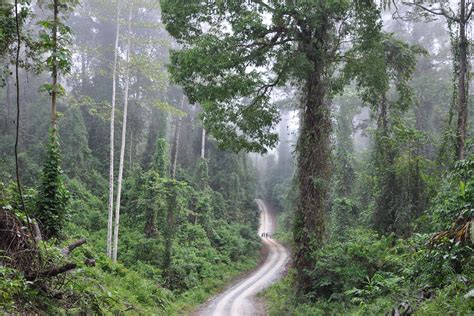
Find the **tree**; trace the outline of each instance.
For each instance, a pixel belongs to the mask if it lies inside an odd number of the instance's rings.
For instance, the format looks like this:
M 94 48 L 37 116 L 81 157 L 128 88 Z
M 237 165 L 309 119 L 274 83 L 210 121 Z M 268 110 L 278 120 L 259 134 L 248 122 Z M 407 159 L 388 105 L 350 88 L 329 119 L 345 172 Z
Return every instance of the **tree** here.
M 14 6 L 10 5 L 12 4 L 3 0 L 0 4 L 0 56 L 2 60 L 8 56 L 9 51 L 10 47 L 13 42 L 18 39 L 16 32 L 17 28 L 17 22 L 19 27 L 21 27 L 20 23 L 22 22 L 21 19 L 17 20 L 17 15 L 13 16 L 13 13 L 18 12 L 18 4 L 16 1 Z M 5 85 L 8 72 L 8 63 L 4 63 L 0 71 L 1 86 L 3 87 Z
M 176 180 L 176 173 L 178 158 L 179 141 L 181 129 L 181 115 L 177 115 L 175 119 L 175 128 L 171 151 L 171 161 L 169 173 L 170 179 L 165 184 L 168 194 L 168 200 L 166 222 L 165 247 L 164 260 L 164 268 L 166 275 L 167 283 L 172 283 L 172 275 L 171 271 L 173 242 L 176 228 L 176 215 L 178 207 L 178 197 L 179 191 L 182 187 L 183 183 Z M 185 96 L 183 95 L 181 99 L 181 103 L 178 110 L 182 110 L 184 106 Z
M 351 24 L 357 17 L 360 21 L 379 18 L 378 14 L 364 14 L 378 11 L 371 1 L 300 1 L 296 2 L 264 1 L 183 3 L 179 1 L 167 0 L 162 2 L 163 18 L 168 30 L 184 48 L 172 53 L 170 71 L 174 80 L 183 87 L 191 103 L 197 102 L 203 105 L 206 130 L 217 138 L 223 148 L 241 149 L 264 152 L 276 143 L 278 137 L 271 129 L 278 120 L 277 108 L 270 102 L 271 90 L 290 81 L 298 83 L 302 93 L 300 134 L 298 143 L 297 174 L 299 193 L 295 216 L 294 238 L 295 242 L 294 257 L 297 291 L 300 297 L 311 291 L 311 278 L 309 273 L 314 267 L 315 261 L 312 255 L 323 243 L 325 228 L 325 204 L 330 174 L 330 143 L 331 123 L 329 111 L 330 99 L 336 88 L 334 84 L 334 69 L 344 61 L 340 51 L 342 41 L 349 38 L 356 40 L 358 32 L 367 32 L 361 25 L 369 23 Z
M 454 27 L 458 27 L 458 35 L 452 35 L 454 38 L 452 42 L 454 72 L 456 83 L 456 89 L 453 96 L 456 100 L 457 119 L 456 134 L 456 159 L 461 160 L 465 159 L 466 141 L 468 126 L 468 99 L 469 95 L 468 90 L 468 86 L 469 80 L 468 75 L 469 61 L 468 57 L 469 51 L 469 41 L 467 37 L 467 27 L 471 19 L 474 9 L 474 5 L 471 1 L 459 0 L 456 14 L 449 1 L 430 1 L 426 4 L 427 1 L 420 1 L 402 1 L 402 3 L 415 8 L 415 15 L 422 13 L 429 16 L 441 16 L 445 18 L 452 33 Z
M 64 94 L 64 89 L 58 82 L 60 72 L 67 73 L 71 70 L 71 55 L 68 45 L 70 45 L 71 33 L 70 28 L 63 23 L 60 18 L 60 8 L 66 13 L 73 8 L 76 3 L 75 0 L 64 1 L 54 0 L 50 7 L 53 12 L 52 19 L 39 21 L 43 29 L 40 35 L 39 47 L 50 55 L 46 58 L 46 67 L 51 72 L 52 84 L 46 84 L 41 87 L 51 95 L 51 126 L 48 147 L 44 164 L 41 188 L 38 200 L 37 211 L 37 215 L 44 228 L 46 237 L 56 237 L 58 236 L 65 219 L 68 197 L 69 195 L 63 183 L 58 135 L 57 132 L 57 97 Z
M 114 49 L 114 60 L 112 74 L 112 99 L 111 103 L 110 126 L 110 151 L 109 158 L 110 156 L 109 167 L 109 192 L 108 215 L 107 238 L 107 255 L 112 258 L 112 242 L 113 220 L 113 210 L 114 188 L 114 144 L 115 138 L 114 134 L 115 122 L 116 89 L 116 78 L 117 72 L 119 43 L 120 29 L 120 2 L 121 1 L 117 0 L 116 23 L 116 29 Z
M 156 226 L 157 211 L 164 209 L 163 203 L 164 205 L 163 186 L 169 173 L 169 153 L 167 141 L 162 137 L 157 139 L 157 140 L 154 158 L 151 168 L 145 175 L 145 188 L 143 194 L 145 195 L 146 221 L 144 229 L 145 234 L 149 237 L 155 236 L 158 230 Z
M 401 188 L 396 178 L 395 171 L 395 161 L 398 149 L 393 138 L 393 123 L 396 112 L 405 112 L 413 102 L 413 92 L 408 84 L 415 69 L 418 55 L 424 53 L 424 50 L 417 46 L 411 46 L 399 40 L 394 39 L 392 35 L 385 34 L 379 30 L 364 39 L 347 53 L 348 57 L 358 60 L 345 68 L 346 76 L 355 80 L 359 88 L 359 92 L 363 101 L 370 106 L 377 119 L 377 128 L 375 134 L 375 147 L 374 151 L 375 169 L 375 176 L 378 182 L 378 193 L 376 199 L 376 205 L 374 213 L 374 225 L 380 232 L 390 232 L 396 230 L 395 223 L 399 206 L 400 192 Z M 390 100 L 390 91 L 393 87 L 396 92 L 394 100 Z M 372 47 L 369 54 L 365 47 Z
M 69 193 L 64 184 L 63 173 L 60 166 L 61 162 L 58 135 L 51 130 L 50 131 L 46 157 L 43 168 L 42 180 L 37 204 L 36 217 L 43 228 L 43 237 L 49 238 L 52 237 L 58 237 L 65 222 L 66 215 L 69 198 Z
M 14 64 L 15 64 L 16 101 L 16 119 L 15 142 L 14 148 L 15 162 L 15 171 L 17 188 L 20 198 L 23 210 L 27 218 L 30 233 L 33 235 L 33 230 L 30 216 L 25 201 L 21 184 L 19 161 L 19 154 L 18 147 L 19 149 L 20 127 L 21 108 L 20 97 L 20 78 L 19 74 L 20 62 L 20 55 L 22 43 L 22 35 L 21 28 L 28 14 L 27 8 L 23 6 L 19 9 L 20 4 L 18 0 L 15 0 L 14 4 L 15 22 L 16 44 Z M 8 39 L 8 29 L 5 33 L 2 29 L 2 35 Z M 4 43 L 8 43 L 7 39 Z
M 118 242 L 120 215 L 120 209 L 121 195 L 123 174 L 126 139 L 127 118 L 129 97 L 130 75 L 130 66 L 131 44 L 131 40 L 132 34 L 131 30 L 132 16 L 132 10 L 133 4 L 129 3 L 128 30 L 126 58 L 125 83 L 123 116 L 122 129 L 121 144 L 118 179 L 115 215 L 114 235 L 113 242 L 112 255 L 112 259 L 114 262 L 117 260 L 118 246 Z

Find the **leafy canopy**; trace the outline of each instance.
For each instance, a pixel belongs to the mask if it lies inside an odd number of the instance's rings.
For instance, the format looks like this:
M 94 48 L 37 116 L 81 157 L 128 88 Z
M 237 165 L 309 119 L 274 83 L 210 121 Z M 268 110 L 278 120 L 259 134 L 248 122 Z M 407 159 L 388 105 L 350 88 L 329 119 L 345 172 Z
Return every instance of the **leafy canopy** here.
M 323 83 L 330 88 L 330 92 L 338 91 L 340 81 L 334 80 L 337 68 L 347 61 L 341 53 L 344 42 L 363 42 L 362 34 L 372 38 L 380 33 L 379 13 L 377 5 L 371 1 L 317 1 L 313 0 L 289 2 L 275 1 L 187 1 L 165 0 L 161 2 L 164 23 L 171 35 L 177 39 L 180 48 L 172 52 L 170 70 L 172 79 L 183 87 L 191 102 L 198 102 L 205 108 L 202 116 L 206 129 L 216 137 L 222 147 L 228 149 L 264 152 L 277 143 L 277 136 L 273 129 L 279 120 L 278 111 L 273 101 L 272 89 L 290 83 L 299 86 L 307 80 L 310 71 L 321 66 L 327 80 Z M 321 38 L 321 25 L 334 31 Z M 372 49 L 369 45 L 360 49 Z

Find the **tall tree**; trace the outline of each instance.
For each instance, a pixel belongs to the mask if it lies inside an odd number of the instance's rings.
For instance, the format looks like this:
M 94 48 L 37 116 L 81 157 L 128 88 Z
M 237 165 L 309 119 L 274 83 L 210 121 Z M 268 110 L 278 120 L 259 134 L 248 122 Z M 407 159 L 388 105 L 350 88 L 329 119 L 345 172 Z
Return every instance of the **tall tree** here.
M 75 0 L 54 0 L 50 7 L 53 13 L 52 19 L 43 20 L 39 22 L 43 29 L 40 34 L 39 46 L 44 52 L 49 54 L 46 60 L 47 69 L 51 72 L 52 83 L 43 85 L 42 89 L 48 92 L 51 97 L 51 124 L 49 142 L 44 164 L 42 180 L 37 208 L 37 216 L 44 228 L 46 237 L 57 237 L 65 221 L 65 216 L 69 194 L 65 187 L 62 177 L 61 160 L 57 129 L 57 98 L 64 94 L 64 89 L 59 83 L 59 78 L 60 72 L 67 73 L 71 70 L 71 53 L 69 48 L 71 37 L 71 29 L 61 21 L 60 14 L 60 9 L 66 14 L 73 9 L 77 1 Z
M 379 193 L 376 199 L 376 208 L 374 214 L 374 224 L 379 231 L 385 232 L 394 231 L 398 207 L 397 201 L 400 197 L 397 189 L 401 186 L 397 183 L 394 167 L 397 149 L 394 145 L 392 134 L 393 116 L 398 111 L 406 111 L 413 101 L 413 92 L 408 84 L 415 69 L 418 55 L 424 52 L 420 47 L 409 45 L 393 38 L 393 36 L 384 33 L 380 29 L 361 41 L 359 45 L 355 45 L 347 54 L 350 59 L 360 54 L 360 58 L 345 69 L 347 77 L 354 78 L 359 87 L 366 87 L 360 90 L 361 97 L 364 102 L 370 105 L 377 118 L 377 128 L 375 134 L 375 176 L 378 181 Z M 398 98 L 390 99 L 390 91 L 393 87 L 396 91 Z M 371 53 L 364 52 L 366 46 L 371 47 Z
M 115 117 L 116 95 L 116 79 L 117 75 L 118 55 L 119 46 L 120 28 L 120 0 L 117 0 L 116 23 L 116 29 L 114 49 L 114 60 L 112 72 L 112 99 L 111 103 L 110 126 L 110 134 L 109 175 L 109 191 L 108 214 L 107 239 L 107 255 L 112 258 L 112 242 L 113 220 L 113 210 L 114 188 L 114 144 L 115 138 L 114 134 L 115 124 Z
M 469 41 L 467 37 L 467 27 L 471 20 L 474 9 L 474 4 L 472 1 L 460 0 L 457 4 L 457 8 L 452 7 L 451 1 L 424 1 L 415 0 L 411 1 L 403 1 L 401 2 L 416 9 L 412 13 L 418 14 L 422 13 L 433 16 L 441 16 L 445 18 L 451 31 L 455 31 L 454 27 L 458 27 L 457 36 L 453 34 L 454 38 L 452 42 L 453 50 L 455 81 L 457 81 L 456 88 L 454 92 L 454 96 L 456 100 L 457 124 L 456 129 L 456 159 L 461 160 L 465 159 L 466 141 L 468 126 L 468 99 L 469 95 L 468 90 L 469 76 L 468 78 L 469 60 Z
M 359 31 L 367 31 L 358 24 L 351 24 L 356 17 L 360 19 L 379 19 L 378 15 L 363 14 L 367 11 L 377 11 L 372 1 L 321 1 L 317 0 L 288 2 L 255 0 L 251 1 L 220 1 L 184 3 L 176 0 L 161 1 L 164 21 L 168 30 L 182 45 L 182 50 L 172 52 L 170 71 L 175 81 L 183 86 L 190 102 L 203 104 L 206 130 L 217 138 L 224 148 L 241 149 L 264 152 L 276 143 L 277 135 L 271 131 L 278 119 L 278 112 L 274 104 L 270 103 L 272 89 L 291 80 L 299 84 L 303 96 L 301 100 L 301 121 L 297 160 L 299 193 L 295 216 L 294 238 L 295 242 L 294 257 L 297 291 L 301 298 L 311 291 L 311 271 L 316 263 L 311 254 L 322 245 L 325 228 L 325 204 L 330 172 L 330 143 L 331 123 L 329 109 L 331 96 L 334 91 L 334 70 L 343 60 L 340 55 L 341 42 L 351 37 L 356 39 Z
M 14 144 L 15 164 L 15 170 L 17 187 L 20 198 L 22 205 L 23 210 L 27 217 L 28 225 L 31 234 L 33 231 L 31 221 L 28 210 L 26 209 L 26 205 L 21 184 L 20 173 L 19 161 L 18 154 L 20 131 L 20 118 L 21 114 L 20 99 L 20 78 L 19 74 L 20 60 L 20 53 L 21 49 L 22 41 L 21 29 L 22 23 L 27 13 L 26 8 L 19 8 L 20 4 L 18 0 L 15 0 L 14 4 L 15 18 L 16 43 L 15 58 L 15 72 L 16 94 L 16 111 L 17 109 L 16 118 L 15 145 Z
M 132 13 L 133 3 L 129 3 L 128 29 L 127 40 L 127 47 L 125 67 L 125 79 L 124 98 L 123 119 L 122 126 L 121 145 L 119 167 L 116 202 L 114 234 L 113 243 L 112 260 L 117 261 L 118 245 L 119 233 L 120 211 L 121 194 L 122 186 L 123 172 L 125 152 L 126 140 L 127 117 L 128 109 L 129 96 L 130 74 L 130 56 L 131 52 L 132 22 Z
M 171 268 L 172 262 L 172 249 L 176 223 L 175 219 L 177 206 L 178 191 L 180 184 L 176 179 L 176 172 L 178 160 L 178 155 L 181 126 L 181 115 L 177 115 L 175 119 L 175 128 L 171 151 L 170 179 L 166 184 L 169 192 L 168 195 L 168 199 L 166 223 L 165 249 L 164 258 L 164 268 L 167 280 L 168 283 L 172 282 Z M 183 110 L 186 96 L 182 95 L 180 104 L 177 110 Z

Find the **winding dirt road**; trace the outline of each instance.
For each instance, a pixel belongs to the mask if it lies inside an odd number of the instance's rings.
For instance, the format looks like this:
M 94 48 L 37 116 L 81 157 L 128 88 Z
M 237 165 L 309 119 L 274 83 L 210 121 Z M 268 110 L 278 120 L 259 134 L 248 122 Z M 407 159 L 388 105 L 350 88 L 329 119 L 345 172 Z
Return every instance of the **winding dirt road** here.
M 218 316 L 265 315 L 264 311 L 257 307 L 255 299 L 255 295 L 270 285 L 282 275 L 289 258 L 289 251 L 283 246 L 271 238 L 262 237 L 262 240 L 268 249 L 268 256 L 261 266 L 252 273 L 227 289 L 225 291 L 214 298 L 198 310 L 196 314 L 203 316 Z M 261 219 L 259 231 L 259 237 L 264 233 L 274 234 L 275 229 L 275 220 L 265 204 L 262 200 L 256 200 L 261 212 Z

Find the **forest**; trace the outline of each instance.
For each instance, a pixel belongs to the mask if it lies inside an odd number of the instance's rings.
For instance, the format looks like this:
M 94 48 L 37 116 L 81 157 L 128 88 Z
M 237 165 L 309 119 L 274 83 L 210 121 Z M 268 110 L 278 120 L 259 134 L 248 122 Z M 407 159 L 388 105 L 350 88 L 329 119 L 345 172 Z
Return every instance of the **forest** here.
M 380 315 L 471 315 L 474 311 L 474 120 L 471 77 L 474 1 L 468 0 L 37 0 L 0 0 L 0 265 L 0 314 L 10 315 Z

